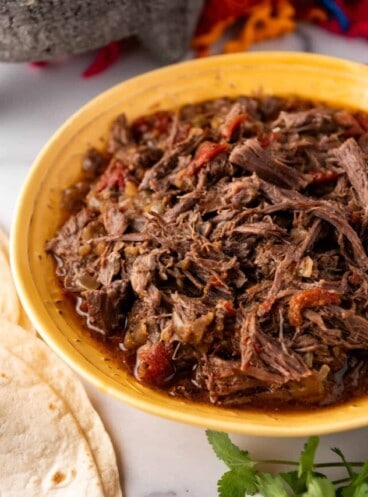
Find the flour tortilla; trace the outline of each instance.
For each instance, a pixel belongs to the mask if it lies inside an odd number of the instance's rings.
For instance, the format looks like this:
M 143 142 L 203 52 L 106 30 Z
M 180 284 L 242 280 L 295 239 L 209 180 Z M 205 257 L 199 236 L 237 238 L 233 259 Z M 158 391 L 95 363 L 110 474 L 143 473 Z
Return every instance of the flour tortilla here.
M 20 316 L 20 306 L 19 301 L 13 280 L 6 251 L 2 245 L 0 245 L 0 316 L 3 316 L 13 323 L 18 323 Z
M 9 497 L 20 495 L 24 497 L 63 496 L 86 496 L 121 497 L 121 491 L 115 455 L 111 442 L 96 411 L 92 407 L 81 383 L 71 370 L 39 339 L 31 335 L 19 327 L 0 318 L 0 494 Z M 2 373 L 4 369 L 2 362 L 3 355 L 8 363 L 14 362 L 13 381 L 2 388 Z M 3 488 L 4 482 L 24 481 L 25 475 L 33 482 L 18 494 L 11 491 L 11 486 Z M 66 476 L 63 481 L 53 486 L 52 477 L 58 472 Z M 6 397 L 14 395 L 18 398 L 17 405 L 9 406 Z M 4 419 L 13 426 L 5 429 Z M 56 410 L 46 409 L 50 405 L 58 406 Z M 8 412 L 4 412 L 3 407 L 7 406 Z M 40 452 L 40 446 L 44 447 L 44 452 Z M 19 415 L 20 422 L 14 423 Z M 66 436 L 73 438 L 69 443 Z M 66 420 L 70 428 L 65 427 Z
M 4 230 L 0 228 L 0 245 L 7 255 L 9 252 L 9 239 L 7 235 Z
M 1 316 L 35 334 L 35 330 L 24 310 L 19 300 L 13 280 L 9 262 L 9 242 L 8 237 L 4 231 L 0 228 L 0 316 Z
M 95 497 L 104 496 L 101 486 L 101 482 L 89 446 L 79 430 L 78 426 L 62 399 L 56 395 L 46 383 L 40 382 L 38 376 L 22 361 L 8 353 L 5 349 L 0 348 L 0 396 L 1 400 L 0 457 L 1 476 L 0 481 L 0 494 L 8 497 L 17 496 L 54 496 L 61 495 L 60 488 L 64 497 L 81 495 Z

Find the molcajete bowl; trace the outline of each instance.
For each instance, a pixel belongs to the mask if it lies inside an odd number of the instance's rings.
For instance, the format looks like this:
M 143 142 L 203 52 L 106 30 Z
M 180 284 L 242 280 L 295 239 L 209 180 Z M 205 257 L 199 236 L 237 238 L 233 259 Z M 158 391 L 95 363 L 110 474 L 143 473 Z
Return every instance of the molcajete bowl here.
M 53 261 L 45 251 L 45 244 L 59 226 L 63 216 L 60 206 L 61 190 L 77 181 L 80 172 L 82 155 L 90 145 L 101 146 L 106 138 L 110 124 L 119 113 L 124 112 L 131 119 L 158 109 L 179 107 L 184 104 L 222 96 L 234 96 L 258 91 L 281 96 L 296 95 L 348 107 L 360 108 L 368 111 L 368 68 L 359 64 L 323 56 L 295 53 L 253 53 L 214 57 L 182 63 L 139 76 L 114 87 L 93 100 L 68 120 L 43 148 L 31 169 L 20 196 L 12 232 L 11 253 L 13 270 L 21 300 L 34 325 L 47 343 L 82 376 L 105 392 L 137 408 L 173 420 L 224 431 L 266 436 L 298 436 L 340 431 L 359 427 L 368 424 L 368 397 L 356 399 L 341 405 L 302 411 L 234 409 L 196 403 L 170 396 L 141 384 L 126 372 L 115 365 L 83 330 L 79 319 L 65 300 L 54 275 Z
M 62 56 L 81 53 L 96 49 L 116 40 L 121 40 L 134 35 L 160 60 L 170 62 L 177 60 L 185 54 L 204 0 L 120 0 L 66 0 L 56 3 L 51 0 L 31 0 L 25 1 L 3 0 L 0 4 L 0 60 L 16 62 L 53 60 Z

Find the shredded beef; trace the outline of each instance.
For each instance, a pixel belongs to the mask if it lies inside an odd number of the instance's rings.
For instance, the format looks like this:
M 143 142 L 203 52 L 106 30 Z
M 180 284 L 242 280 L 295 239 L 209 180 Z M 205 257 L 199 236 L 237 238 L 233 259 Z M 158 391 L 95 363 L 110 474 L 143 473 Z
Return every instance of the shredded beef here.
M 338 148 L 335 151 L 335 155 L 339 162 L 346 172 L 349 180 L 357 195 L 361 206 L 364 211 L 365 223 L 367 222 L 368 208 L 368 167 L 361 149 L 353 137 L 346 141 Z
M 83 160 L 81 181 L 64 191 L 63 208 L 69 217 L 46 247 L 56 262 L 56 275 L 88 327 L 118 352 L 139 381 L 166 389 L 169 394 L 204 400 L 223 406 L 289 406 L 324 405 L 339 402 L 350 396 L 352 384 L 357 395 L 367 391 L 368 323 L 368 233 L 368 138 L 365 115 L 292 98 L 242 96 L 235 99 L 225 98 L 188 105 L 176 111 L 160 111 L 129 123 L 123 114 L 113 123 L 107 150 L 90 149 Z
M 282 186 L 297 189 L 304 187 L 309 183 L 300 171 L 283 163 L 282 156 L 278 157 L 272 154 L 272 149 L 262 148 L 257 138 L 249 138 L 242 144 L 235 146 L 229 157 L 229 161 L 240 166 L 250 173 L 255 172 L 258 176 L 266 181 Z

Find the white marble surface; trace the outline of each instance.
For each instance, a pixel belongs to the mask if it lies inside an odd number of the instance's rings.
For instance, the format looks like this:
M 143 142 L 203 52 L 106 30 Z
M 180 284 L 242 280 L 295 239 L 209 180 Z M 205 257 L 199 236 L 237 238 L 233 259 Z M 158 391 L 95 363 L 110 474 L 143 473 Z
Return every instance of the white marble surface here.
M 101 75 L 89 80 L 81 80 L 80 74 L 91 59 L 90 55 L 80 56 L 42 70 L 32 69 L 24 65 L 0 64 L 0 224 L 9 230 L 18 192 L 34 158 L 42 146 L 64 120 L 88 100 L 109 87 L 130 77 L 159 66 L 144 50 L 131 49 L 113 68 Z M 151 416 L 127 406 L 86 385 L 90 397 L 103 419 L 115 445 L 126 497 L 213 497 L 217 496 L 216 481 L 226 468 L 216 458 L 207 443 L 203 429 L 187 426 Z M 301 26 L 297 33 L 279 40 L 259 44 L 254 50 L 303 50 L 329 54 L 368 63 L 368 43 L 333 36 L 311 26 Z M 236 435 L 232 438 L 259 458 L 291 458 L 299 453 L 305 439 L 276 439 Z M 322 460 L 327 458 L 330 447 L 340 446 L 350 459 L 360 459 L 368 456 L 368 428 L 322 437 L 319 456 Z

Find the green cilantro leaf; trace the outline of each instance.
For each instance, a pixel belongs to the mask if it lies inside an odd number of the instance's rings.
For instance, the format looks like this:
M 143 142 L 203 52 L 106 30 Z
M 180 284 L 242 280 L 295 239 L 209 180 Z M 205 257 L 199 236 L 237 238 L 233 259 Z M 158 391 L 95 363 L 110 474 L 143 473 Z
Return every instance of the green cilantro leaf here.
M 365 462 L 359 473 L 357 475 L 353 482 L 354 486 L 357 486 L 362 484 L 363 483 L 367 482 L 368 478 L 368 461 L 365 461 Z
M 248 452 L 240 449 L 234 444 L 231 441 L 227 434 L 210 430 L 207 430 L 206 433 L 208 440 L 218 458 L 224 462 L 230 469 L 243 468 L 253 468 L 255 464 L 251 459 Z
M 221 478 L 218 483 L 218 497 L 245 497 L 249 495 L 254 495 L 258 492 L 264 497 L 368 497 L 368 460 L 364 463 L 347 461 L 341 450 L 336 448 L 331 450 L 340 457 L 341 462 L 335 462 L 314 464 L 315 456 L 319 441 L 319 437 L 309 437 L 300 456 L 299 462 L 292 461 L 266 460 L 257 462 L 253 461 L 247 451 L 242 450 L 232 443 L 227 434 L 209 430 L 206 432 L 208 440 L 217 456 L 230 468 Z M 260 462 L 271 464 L 279 464 L 293 466 L 298 466 L 298 471 L 293 470 L 273 475 L 259 471 L 255 466 Z M 316 470 L 316 468 L 343 467 L 348 471 L 348 477 L 333 482 L 324 475 Z M 353 468 L 357 466 L 361 467 L 360 473 L 356 473 Z
M 257 476 L 258 483 L 259 487 L 259 491 L 263 497 L 288 497 L 288 494 L 284 486 L 282 478 L 278 475 L 273 475 L 266 473 L 262 473 Z
M 353 470 L 352 465 L 347 462 L 345 457 L 341 450 L 337 448 L 332 448 L 331 451 L 338 455 L 341 459 L 347 471 L 349 476 L 351 479 L 354 478 L 355 474 Z
M 365 483 L 365 482 L 358 486 L 357 486 L 353 495 L 353 497 L 368 497 L 368 483 Z
M 341 495 L 343 497 L 368 497 L 368 485 L 367 483 L 363 483 L 355 487 L 354 482 L 346 487 L 342 487 L 338 489 L 337 495 Z
M 252 468 L 238 469 L 233 469 L 223 474 L 218 483 L 218 493 L 219 497 L 243 497 L 246 495 L 254 495 L 257 491 L 257 487 L 255 477 L 255 473 Z
M 337 494 L 342 497 L 353 497 L 356 489 L 355 488 L 354 486 L 350 485 L 347 486 L 339 488 Z
M 299 478 L 313 471 L 315 454 L 319 443 L 319 437 L 313 436 L 308 439 L 305 445 L 300 457 L 298 473 Z
M 303 493 L 301 497 L 336 497 L 335 487 L 331 481 L 325 478 L 317 477 L 312 476 L 308 484 L 308 488 L 307 492 Z
M 287 472 L 284 472 L 280 473 L 280 477 L 285 481 L 292 491 L 296 494 L 300 494 L 306 491 L 306 486 L 305 479 L 300 479 L 298 475 L 298 471 L 291 471 Z
M 352 471 L 349 475 L 352 479 L 349 485 L 344 487 L 340 488 L 338 493 L 343 497 L 350 497 L 363 496 L 367 495 L 363 492 L 366 492 L 365 488 L 368 487 L 368 461 L 366 461 L 362 467 L 360 473 L 355 473 Z M 345 467 L 347 463 L 346 462 Z

